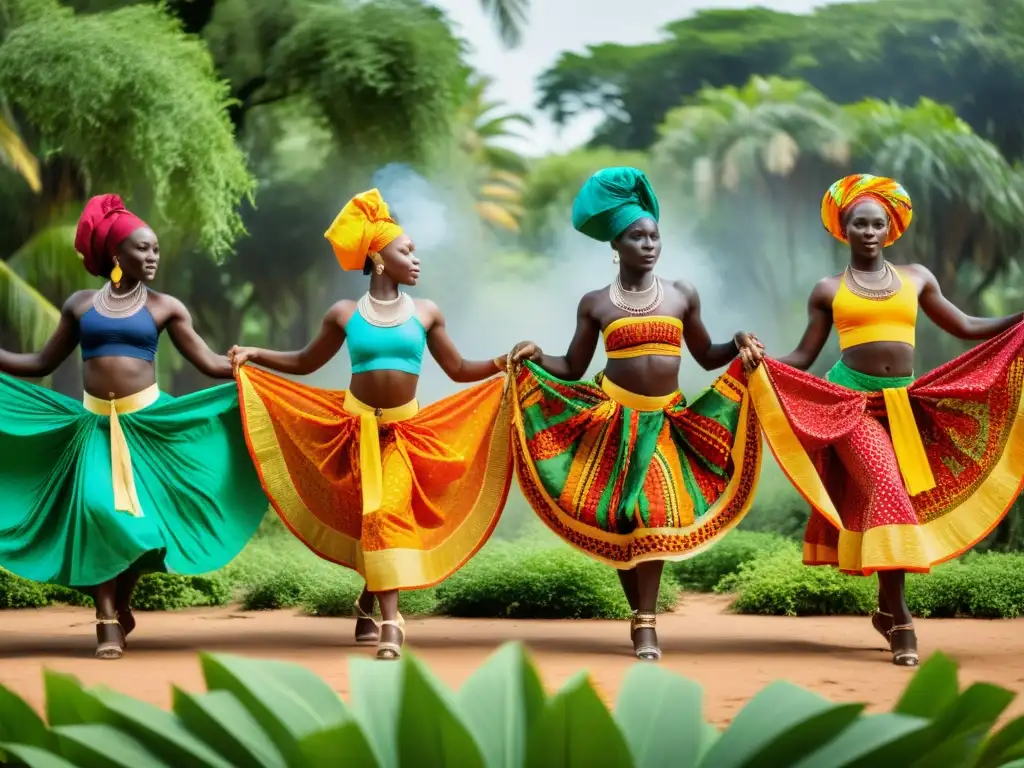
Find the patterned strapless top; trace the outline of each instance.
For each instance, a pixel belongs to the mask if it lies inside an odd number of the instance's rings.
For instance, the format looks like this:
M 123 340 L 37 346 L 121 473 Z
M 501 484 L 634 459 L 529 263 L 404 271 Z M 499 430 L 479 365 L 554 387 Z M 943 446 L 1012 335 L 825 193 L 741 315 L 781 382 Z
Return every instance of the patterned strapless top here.
M 610 323 L 603 331 L 606 352 L 608 359 L 625 359 L 651 355 L 659 355 L 680 357 L 683 343 L 683 324 L 679 319 L 667 316 L 622 317 Z

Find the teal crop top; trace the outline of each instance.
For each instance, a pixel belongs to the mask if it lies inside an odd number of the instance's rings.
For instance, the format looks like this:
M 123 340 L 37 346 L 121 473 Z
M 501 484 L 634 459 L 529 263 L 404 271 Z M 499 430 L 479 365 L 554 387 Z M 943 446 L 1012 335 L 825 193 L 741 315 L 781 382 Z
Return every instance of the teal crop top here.
M 381 327 L 370 324 L 357 310 L 350 318 L 345 329 L 353 374 L 376 370 L 396 370 L 419 375 L 426 341 L 426 329 L 415 315 L 401 325 L 390 327 Z

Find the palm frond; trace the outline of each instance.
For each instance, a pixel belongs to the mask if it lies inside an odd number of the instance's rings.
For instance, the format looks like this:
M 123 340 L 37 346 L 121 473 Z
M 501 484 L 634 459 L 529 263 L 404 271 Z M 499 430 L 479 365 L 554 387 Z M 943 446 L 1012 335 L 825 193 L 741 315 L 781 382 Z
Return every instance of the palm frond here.
M 521 41 L 523 30 L 527 23 L 530 0 L 480 0 L 482 9 L 491 17 L 504 44 L 511 49 L 518 46 Z
M 0 260 L 0 322 L 14 329 L 21 349 L 32 350 L 41 348 L 56 328 L 60 318 L 60 311 L 25 280 L 6 262 Z
M 0 157 L 27 182 L 32 191 L 36 193 L 41 192 L 41 184 L 38 160 L 25 144 L 9 122 L 0 114 Z
M 76 291 L 98 286 L 98 281 L 84 269 L 81 256 L 74 250 L 75 224 L 55 224 L 40 231 L 18 249 L 7 261 L 10 268 L 35 289 L 54 303 Z

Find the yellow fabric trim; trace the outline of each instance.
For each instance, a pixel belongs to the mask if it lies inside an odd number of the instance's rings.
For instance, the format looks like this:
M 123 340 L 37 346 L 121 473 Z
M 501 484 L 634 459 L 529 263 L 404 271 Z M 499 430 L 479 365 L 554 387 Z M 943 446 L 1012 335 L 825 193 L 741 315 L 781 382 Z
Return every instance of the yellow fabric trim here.
M 652 355 L 659 355 L 681 357 L 682 353 L 681 348 L 672 344 L 651 342 L 653 343 L 646 343 L 620 350 L 611 351 L 607 351 L 606 355 L 608 359 L 628 359 Z
M 684 537 L 712 523 L 720 511 L 729 507 L 740 490 L 748 430 L 750 399 L 746 397 L 741 405 L 736 434 L 731 454 L 735 469 L 734 474 L 721 497 L 700 519 L 687 526 L 643 529 L 639 528 L 629 534 L 610 533 L 585 524 L 566 514 L 546 491 L 533 462 L 526 460 L 525 466 L 517 465 L 519 472 L 526 471 L 551 512 L 563 526 L 584 536 L 624 549 L 632 543 L 649 538 Z M 728 525 L 723 526 L 706 543 L 681 554 L 668 554 L 656 552 L 626 562 L 609 559 L 582 548 L 575 547 L 592 559 L 619 570 L 630 570 L 639 563 L 650 561 L 672 561 L 688 559 L 707 550 L 742 521 L 752 505 L 759 484 L 762 454 L 759 445 L 754 462 L 755 479 L 743 508 Z M 511 376 L 514 435 L 513 439 L 518 440 L 521 454 L 529 458 L 528 443 L 523 423 L 516 376 Z M 605 377 L 602 382 L 612 383 Z
M 656 322 L 664 323 L 675 326 L 682 330 L 683 326 L 682 321 L 675 317 L 655 315 L 650 316 L 628 317 L 620 318 L 613 321 L 606 327 L 603 333 L 605 337 L 609 334 L 620 328 L 632 325 L 645 324 Z
M 99 399 L 85 392 L 83 396 L 83 407 L 94 414 L 110 416 L 111 471 L 115 510 L 127 512 L 135 517 L 143 517 L 143 512 L 135 484 L 128 444 L 118 418 L 118 414 L 128 414 L 139 411 L 154 404 L 160 397 L 159 385 L 155 384 L 137 393 L 121 398 Z
M 630 392 L 611 381 L 608 377 L 604 375 L 601 386 L 604 392 L 610 399 L 622 406 L 637 411 L 655 411 L 662 410 L 670 404 L 678 395 L 678 391 L 664 396 L 646 396 Z
M 908 493 L 913 496 L 935 488 L 936 484 L 921 438 L 920 432 L 915 419 L 906 387 L 884 389 L 882 393 L 884 398 L 894 450 Z
M 360 459 L 360 479 L 364 515 L 380 509 L 383 499 L 383 472 L 379 436 L 379 424 L 398 422 L 414 417 L 419 410 L 419 404 L 415 399 L 401 406 L 385 409 L 375 408 L 363 403 L 347 391 L 344 402 L 344 410 L 360 419 L 359 445 Z
M 813 463 L 793 431 L 764 366 L 759 366 L 748 380 L 748 388 L 766 440 L 781 469 L 790 481 L 810 505 L 826 517 L 838 529 L 844 528 L 839 515 Z
M 242 393 L 241 402 L 244 410 L 246 435 L 251 453 L 266 491 L 283 521 L 310 549 L 327 559 L 363 573 L 363 562 L 360 541 L 322 523 L 308 508 L 293 484 L 269 413 L 248 377 L 247 369 L 243 366 L 237 371 Z

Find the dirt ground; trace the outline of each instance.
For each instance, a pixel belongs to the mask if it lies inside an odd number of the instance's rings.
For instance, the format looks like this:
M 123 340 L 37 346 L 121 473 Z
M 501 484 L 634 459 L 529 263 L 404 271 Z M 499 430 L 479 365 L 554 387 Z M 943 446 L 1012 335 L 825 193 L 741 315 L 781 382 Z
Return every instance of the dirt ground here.
M 311 668 L 344 696 L 348 692 L 347 657 L 352 654 L 371 656 L 374 649 L 354 646 L 352 619 L 309 618 L 293 612 L 245 613 L 230 609 L 200 609 L 174 613 L 138 614 L 139 625 L 123 660 L 94 661 L 90 610 L 56 608 L 0 613 L 0 682 L 42 708 L 42 667 L 74 674 L 86 684 L 103 684 L 166 708 L 170 705 L 171 683 L 196 692 L 204 689 L 195 651 L 227 652 L 292 661 Z M 705 718 L 723 726 L 751 696 L 771 681 L 786 679 L 836 701 L 861 701 L 876 710 L 891 707 L 906 683 L 911 671 L 892 666 L 881 639 L 863 618 L 786 618 L 736 616 L 725 612 L 727 598 L 690 595 L 678 612 L 658 618 L 664 666 L 701 683 L 705 691 Z M 515 638 L 530 646 L 547 687 L 555 690 L 580 670 L 588 670 L 604 694 L 613 700 L 626 670 L 633 663 L 626 622 L 460 620 L 433 618 L 408 621 L 408 644 L 448 685 L 457 686 L 502 642 Z M 961 662 L 961 685 L 976 681 L 994 682 L 1019 692 L 1024 689 L 1024 619 L 1009 621 L 942 620 L 917 622 L 923 654 L 940 649 Z M 1024 715 L 1024 696 L 1012 704 L 1008 715 Z

